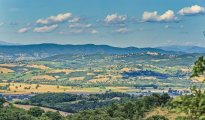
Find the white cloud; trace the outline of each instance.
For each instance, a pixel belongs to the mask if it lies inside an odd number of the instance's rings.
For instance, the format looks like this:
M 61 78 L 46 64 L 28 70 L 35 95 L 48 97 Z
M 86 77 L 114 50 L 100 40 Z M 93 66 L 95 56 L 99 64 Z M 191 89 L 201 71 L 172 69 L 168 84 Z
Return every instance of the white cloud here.
M 167 29 L 183 29 L 185 27 L 183 25 L 179 25 L 175 26 L 171 25 L 165 25 L 164 28 Z
M 205 8 L 198 5 L 192 5 L 194 6 L 182 8 L 178 13 L 180 15 L 192 15 L 201 14 L 205 13 Z
M 114 31 L 117 33 L 126 33 L 130 31 L 129 29 L 125 28 L 120 28 Z
M 127 20 L 127 16 L 125 15 L 119 15 L 116 13 L 113 14 L 105 16 L 107 17 L 103 20 L 107 23 L 122 23 L 126 21 Z
M 68 21 L 68 22 L 73 23 L 79 22 L 80 20 L 80 18 L 78 17 L 76 18 L 74 18 Z
M 100 32 L 96 30 L 91 30 L 91 34 L 96 34 Z
M 92 29 L 94 30 L 84 29 L 71 29 L 69 32 L 69 33 L 74 34 L 95 34 L 99 33 L 99 31 Z
M 92 24 L 84 24 L 76 23 L 72 23 L 74 24 L 71 24 L 70 23 L 69 28 L 88 28 L 92 27 Z
M 54 25 L 49 26 L 37 27 L 32 30 L 35 32 L 42 32 L 40 33 L 46 32 L 50 32 L 56 29 L 57 27 L 58 29 L 58 25 L 56 24 Z
M 157 11 L 151 12 L 149 12 L 145 11 L 142 16 L 142 21 L 147 22 L 170 22 L 177 21 L 178 20 L 173 11 L 171 10 L 166 11 L 164 14 L 161 15 L 158 15 L 158 12 Z
M 56 23 L 63 22 L 71 18 L 72 17 L 72 13 L 63 13 L 65 14 L 61 13 L 63 14 L 59 14 L 55 16 L 51 16 L 43 19 L 39 19 L 35 22 L 38 24 L 51 24 Z
M 29 28 L 25 28 L 27 27 L 23 28 L 22 28 L 17 31 L 19 33 L 25 33 L 29 31 Z

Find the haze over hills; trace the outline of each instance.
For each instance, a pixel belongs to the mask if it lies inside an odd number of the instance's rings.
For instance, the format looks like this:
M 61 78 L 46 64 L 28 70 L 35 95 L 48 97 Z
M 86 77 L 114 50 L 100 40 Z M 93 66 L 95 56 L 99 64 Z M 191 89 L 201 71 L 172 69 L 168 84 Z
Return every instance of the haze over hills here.
M 196 46 L 178 46 L 176 45 L 159 47 L 155 48 L 144 48 L 130 47 L 122 48 L 118 47 L 114 47 L 107 45 L 96 45 L 92 44 L 76 45 L 65 45 L 49 43 L 37 44 L 21 45 L 17 44 L 13 44 L 5 42 L 0 42 L 0 58 L 7 59 L 15 59 L 20 57 L 22 59 L 39 59 L 62 54 L 73 54 L 71 55 L 80 54 L 119 54 L 117 55 L 124 54 L 138 53 L 151 52 L 155 52 L 163 54 L 175 54 L 194 53 L 205 53 L 205 48 Z
M 161 49 L 167 51 L 174 51 L 178 52 L 191 53 L 205 53 L 205 48 L 204 47 L 194 46 L 188 46 L 176 45 L 172 45 L 170 46 L 166 46 L 158 47 L 156 48 Z
M 21 45 L 17 43 L 12 43 L 3 41 L 0 41 L 0 45 Z
M 20 57 L 18 56 L 27 57 L 32 57 L 37 59 L 39 58 L 43 58 L 55 55 L 64 54 L 127 54 L 132 53 L 151 52 L 156 52 L 166 54 L 175 54 L 178 52 L 172 52 L 163 50 L 156 48 L 140 48 L 130 47 L 124 48 L 114 47 L 106 45 L 96 45 L 92 44 L 78 45 L 62 45 L 58 44 L 44 43 L 45 44 L 40 44 L 22 45 L 1 45 L 0 48 L 0 53 L 2 57 L 8 56 L 11 57 Z

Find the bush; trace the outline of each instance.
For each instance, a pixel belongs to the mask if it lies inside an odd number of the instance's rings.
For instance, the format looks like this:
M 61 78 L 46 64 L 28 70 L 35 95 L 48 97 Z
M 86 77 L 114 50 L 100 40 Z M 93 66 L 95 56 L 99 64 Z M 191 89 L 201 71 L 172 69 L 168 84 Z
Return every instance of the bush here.
M 28 110 L 28 114 L 33 115 L 31 116 L 37 117 L 41 116 L 44 112 L 44 110 L 39 107 L 33 107 Z
M 153 116 L 152 116 L 146 119 L 147 120 L 170 120 L 164 116 L 159 115 L 155 115 Z
M 53 112 L 49 111 L 44 114 L 52 120 L 62 120 L 62 115 L 61 117 L 60 113 L 56 112 Z

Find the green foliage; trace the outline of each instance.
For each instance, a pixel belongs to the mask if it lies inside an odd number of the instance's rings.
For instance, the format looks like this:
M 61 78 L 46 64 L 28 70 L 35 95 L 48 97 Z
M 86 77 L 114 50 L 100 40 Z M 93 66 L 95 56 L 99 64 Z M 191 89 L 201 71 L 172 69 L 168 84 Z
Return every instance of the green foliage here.
M 45 116 L 41 116 L 34 119 L 36 120 L 52 120 L 50 118 L 44 115 Z
M 199 57 L 197 61 L 194 63 L 193 72 L 192 76 L 190 77 L 197 77 L 204 74 L 205 68 L 205 60 L 203 56 Z
M 173 109 L 179 109 L 181 111 L 186 113 L 187 114 L 186 118 L 177 118 L 180 120 L 189 120 L 187 119 L 193 120 L 197 120 L 201 119 L 202 120 L 204 119 L 205 103 L 205 92 L 203 92 L 201 88 L 203 84 L 205 81 L 203 80 L 200 87 L 198 89 L 195 85 L 192 89 L 191 87 L 192 94 L 190 95 L 186 95 L 178 97 L 180 98 L 174 99 L 172 102 L 171 101 L 169 106 Z M 204 76 L 205 66 L 205 60 L 203 56 L 201 57 L 199 57 L 195 64 L 193 68 L 193 75 L 192 73 L 191 77 L 197 77 Z
M 99 108 L 104 106 L 108 106 L 112 104 L 114 102 L 122 102 L 125 100 L 135 99 L 134 98 L 134 97 L 128 94 L 123 93 L 119 93 L 115 92 L 111 93 L 107 92 L 109 93 L 99 94 L 82 95 L 63 93 L 49 93 L 39 94 L 35 96 L 31 97 L 31 99 L 30 100 L 22 101 L 18 101 L 14 103 L 19 104 L 23 104 L 27 105 L 29 104 L 34 105 L 47 107 L 52 108 L 59 110 L 73 113 L 74 112 L 78 112 L 83 110 Z M 116 97 L 121 99 L 118 100 L 112 99 Z
M 3 98 L 0 98 L 0 107 L 4 106 L 2 105 L 7 101 Z
M 20 109 L 12 108 L 1 108 L 0 111 L 0 120 L 34 120 L 34 117 L 26 113 L 28 112 L 25 111 Z
M 31 116 L 37 117 L 41 116 L 44 112 L 44 110 L 39 107 L 33 107 L 28 110 L 28 114 L 33 115 Z
M 199 120 L 205 120 L 205 116 L 201 116 L 200 115 Z
M 49 111 L 45 113 L 45 117 L 46 115 L 49 119 L 54 120 L 62 120 L 64 118 L 60 115 L 61 114 L 57 112 L 53 112 Z
M 24 110 L 11 107 L 12 108 L 4 108 L 0 109 L 0 118 L 4 118 L 1 120 L 142 120 L 144 116 L 144 113 L 149 111 L 153 108 L 157 107 L 158 106 L 163 106 L 167 104 L 167 103 L 170 99 L 170 97 L 165 94 L 161 95 L 157 94 L 154 94 L 150 96 L 147 96 L 135 99 L 126 99 L 126 101 L 115 103 L 114 103 L 110 106 L 100 108 L 91 110 L 87 110 L 76 113 L 67 117 L 62 117 L 59 112 L 48 112 L 44 113 L 44 111 L 38 107 L 31 108 L 30 110 L 26 111 Z M 112 93 L 106 93 L 106 96 L 105 94 L 99 95 L 94 95 L 88 96 L 91 98 L 86 100 L 101 100 L 103 99 L 98 99 L 105 95 L 105 100 L 108 98 L 112 98 L 112 97 L 117 95 L 119 96 L 123 96 L 123 94 L 116 93 L 110 94 Z M 128 96 L 125 93 L 124 96 Z M 165 120 L 167 119 L 163 119 L 161 120 Z M 44 99 L 47 100 L 47 98 Z
M 122 104 L 112 104 L 111 106 L 104 108 L 93 110 L 88 110 L 80 112 L 68 117 L 68 120 L 108 120 L 142 120 L 143 116 L 144 118 L 144 113 L 149 111 L 150 110 L 155 107 L 160 106 L 165 104 L 170 100 L 169 97 L 164 97 L 168 95 L 162 95 L 154 94 L 150 96 L 146 96 L 136 100 L 126 102 Z M 161 99 L 161 98 L 167 98 L 162 100 Z M 168 120 L 166 119 L 161 119 L 164 120 Z M 158 120 L 157 118 L 156 120 Z M 161 120 L 160 118 L 159 120 Z
M 147 120 L 170 120 L 164 116 L 159 115 L 155 115 L 153 116 L 152 116 L 146 119 Z

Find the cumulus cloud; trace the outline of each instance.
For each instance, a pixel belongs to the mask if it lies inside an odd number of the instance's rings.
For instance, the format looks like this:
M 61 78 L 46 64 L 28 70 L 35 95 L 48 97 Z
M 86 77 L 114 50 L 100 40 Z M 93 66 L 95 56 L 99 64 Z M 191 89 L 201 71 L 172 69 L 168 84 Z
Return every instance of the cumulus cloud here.
M 54 25 L 49 26 L 37 27 L 32 30 L 35 32 L 45 33 L 43 32 L 50 32 L 56 29 L 57 27 L 58 29 L 58 25 L 56 24 Z
M 158 15 L 158 12 L 157 11 L 151 12 L 149 12 L 145 11 L 142 16 L 142 21 L 147 22 L 171 22 L 179 20 L 178 19 L 175 15 L 175 13 L 171 10 L 166 11 L 164 14 L 161 15 Z
M 29 28 L 25 28 L 27 27 L 23 28 L 22 28 L 17 31 L 19 33 L 25 33 L 29 31 Z
M 205 8 L 198 5 L 192 5 L 194 6 L 182 8 L 178 13 L 178 14 L 183 16 L 186 15 L 194 15 L 201 14 L 205 13 Z
M 107 17 L 103 20 L 107 23 L 122 23 L 126 21 L 127 20 L 127 16 L 125 15 L 119 15 L 116 13 L 113 14 L 105 16 Z
M 92 27 L 92 24 L 86 24 L 76 23 L 72 23 L 74 24 L 70 24 L 69 27 L 70 28 L 88 28 Z
M 51 24 L 56 23 L 63 22 L 71 18 L 72 17 L 72 13 L 61 13 L 63 14 L 59 14 L 55 16 L 51 16 L 46 18 L 39 19 L 35 22 L 38 24 Z

